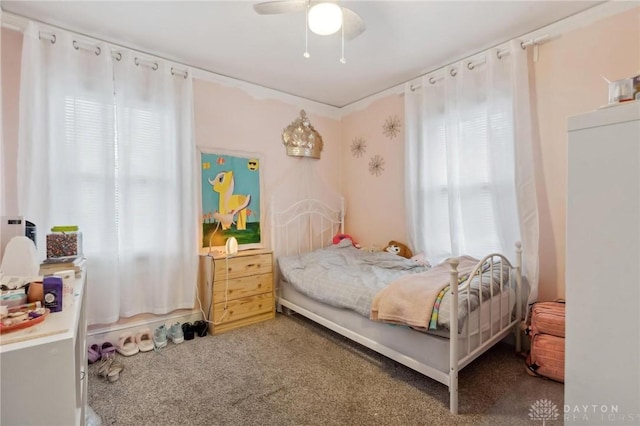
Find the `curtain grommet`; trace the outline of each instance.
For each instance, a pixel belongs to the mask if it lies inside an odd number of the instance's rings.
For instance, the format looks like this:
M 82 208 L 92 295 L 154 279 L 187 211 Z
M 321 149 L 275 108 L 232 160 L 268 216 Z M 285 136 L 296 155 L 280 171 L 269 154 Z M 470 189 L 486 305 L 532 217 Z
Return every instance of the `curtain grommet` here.
M 457 74 L 457 70 L 455 68 L 451 68 L 453 69 L 450 69 L 449 74 L 453 77 L 455 77 Z
M 430 77 L 428 80 L 429 83 L 433 85 L 434 84 L 437 82 L 435 78 L 434 77 Z
M 98 46 L 96 46 L 96 48 L 95 52 L 96 56 L 99 56 L 101 53 L 101 48 Z
M 172 76 L 174 76 L 178 74 L 181 74 L 185 80 L 186 79 L 188 78 L 188 71 L 186 70 L 182 73 L 180 73 L 176 72 L 174 68 L 172 67 L 171 66 L 170 71 Z
M 55 34 L 56 33 L 51 33 L 50 35 L 50 39 L 48 36 L 47 38 L 50 42 L 51 44 L 55 44 L 57 38 Z M 40 30 L 38 33 L 38 39 L 41 40 L 42 40 L 42 33 Z
M 475 66 L 471 61 L 467 63 L 467 67 L 469 70 L 473 70 L 475 67 Z

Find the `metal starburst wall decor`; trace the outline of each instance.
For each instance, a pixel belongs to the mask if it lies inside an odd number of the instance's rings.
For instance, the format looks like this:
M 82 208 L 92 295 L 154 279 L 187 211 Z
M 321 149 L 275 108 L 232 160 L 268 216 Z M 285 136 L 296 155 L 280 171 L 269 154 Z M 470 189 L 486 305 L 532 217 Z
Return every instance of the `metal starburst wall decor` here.
M 352 141 L 351 146 L 351 152 L 354 157 L 358 158 L 362 157 L 365 152 L 366 152 L 367 144 L 365 140 L 361 137 L 357 137 Z
M 385 121 L 383 125 L 383 134 L 390 139 L 396 138 L 400 132 L 401 122 L 397 116 L 389 116 Z
M 384 159 L 379 155 L 374 155 L 376 156 L 372 157 L 369 163 L 369 172 L 373 175 L 377 177 L 381 175 L 384 170 Z

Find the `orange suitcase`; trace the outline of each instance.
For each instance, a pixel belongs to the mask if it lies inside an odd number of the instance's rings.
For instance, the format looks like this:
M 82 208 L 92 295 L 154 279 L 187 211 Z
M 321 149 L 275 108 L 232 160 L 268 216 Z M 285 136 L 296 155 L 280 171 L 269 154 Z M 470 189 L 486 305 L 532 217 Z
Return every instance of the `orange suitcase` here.
M 530 332 L 532 335 L 541 334 L 547 334 L 564 338 L 565 336 L 565 302 L 540 302 L 534 304 L 531 309 L 531 321 Z
M 531 375 L 543 376 L 559 382 L 564 382 L 564 362 L 565 342 L 564 338 L 547 334 L 533 334 L 531 342 L 531 350 L 526 362 L 527 370 Z

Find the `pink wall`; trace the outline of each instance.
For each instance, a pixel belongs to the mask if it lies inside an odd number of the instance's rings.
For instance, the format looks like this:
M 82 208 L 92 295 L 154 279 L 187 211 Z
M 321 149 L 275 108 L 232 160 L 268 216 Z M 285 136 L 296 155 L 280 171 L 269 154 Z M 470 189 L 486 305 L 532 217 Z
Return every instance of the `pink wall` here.
M 316 180 L 321 177 L 335 191 L 340 191 L 340 121 L 322 117 L 307 111 L 308 118 L 315 129 L 321 134 L 324 144 L 321 160 L 304 158 L 288 157 L 282 142 L 282 131 L 293 121 L 299 117 L 301 107 L 272 100 L 256 100 L 241 89 L 225 87 L 219 84 L 200 80 L 194 80 L 194 100 L 196 144 L 200 150 L 217 149 L 259 153 L 262 157 L 262 161 L 266 210 L 272 193 L 283 191 L 295 192 L 305 177 L 297 174 L 301 172 L 310 174 Z M 262 232 L 269 232 L 268 225 Z M 302 162 L 303 168 L 296 167 Z M 266 241 L 270 241 L 267 234 Z
M 540 297 L 544 299 L 565 298 L 565 213 L 566 207 L 567 117 L 591 111 L 607 103 L 608 89 L 601 75 L 613 80 L 640 74 L 640 8 L 636 8 L 566 34 L 561 37 L 539 47 L 539 61 L 535 65 L 541 152 L 540 176 L 544 179 L 538 185 L 540 220 Z
M 540 46 L 538 61 L 534 64 L 540 143 L 535 149 L 537 186 L 540 220 L 540 278 L 539 293 L 541 301 L 564 297 L 565 234 L 567 117 L 596 109 L 607 102 L 607 87 L 600 74 L 612 80 L 640 74 L 640 8 L 635 8 L 563 35 Z M 391 95 L 343 118 L 343 190 L 347 197 L 350 209 L 346 228 L 365 244 L 385 244 L 390 238 L 405 241 L 402 158 L 404 154 L 401 144 L 392 143 L 381 135 L 381 124 L 388 115 L 398 115 L 403 122 L 404 112 L 402 96 Z M 379 178 L 371 177 L 366 171 L 366 160 L 376 153 L 382 153 L 386 163 L 384 174 Z M 369 146 L 363 159 L 354 159 L 348 150 L 353 137 L 363 135 Z
M 348 115 L 342 119 L 343 192 L 347 201 L 347 214 L 345 222 L 345 230 L 355 238 L 361 245 L 383 247 L 391 240 L 407 243 L 404 202 L 404 98 L 399 95 L 392 95 L 375 102 L 365 109 Z M 398 135 L 393 140 L 383 134 L 383 124 L 391 117 L 397 117 L 402 124 Z M 369 163 L 376 154 L 384 159 L 383 169 L 379 177 L 369 172 Z M 362 156 L 358 158 L 350 151 L 355 138 L 363 138 L 366 144 L 366 149 Z

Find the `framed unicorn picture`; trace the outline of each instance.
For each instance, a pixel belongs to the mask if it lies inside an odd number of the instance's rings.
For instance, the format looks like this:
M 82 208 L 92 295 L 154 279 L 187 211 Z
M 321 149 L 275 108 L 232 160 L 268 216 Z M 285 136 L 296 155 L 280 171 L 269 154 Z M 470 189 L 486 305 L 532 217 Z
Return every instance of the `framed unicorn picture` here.
M 240 249 L 262 248 L 262 222 L 263 218 L 262 199 L 262 158 L 260 154 L 225 151 L 216 151 L 206 152 L 201 150 L 199 165 L 200 169 L 201 201 L 200 211 L 201 233 L 200 253 L 223 252 L 228 238 L 235 237 Z

